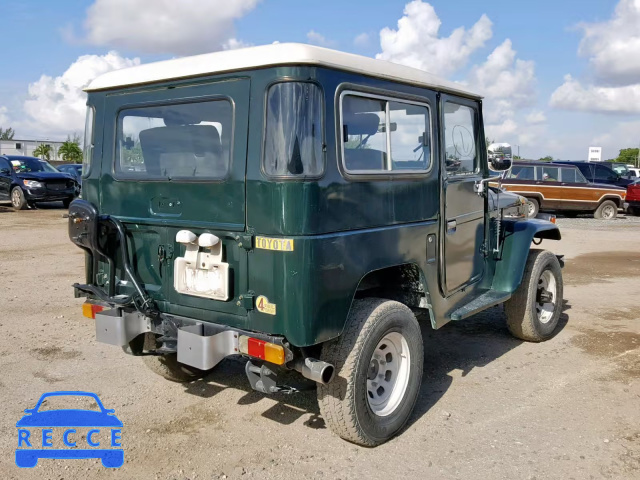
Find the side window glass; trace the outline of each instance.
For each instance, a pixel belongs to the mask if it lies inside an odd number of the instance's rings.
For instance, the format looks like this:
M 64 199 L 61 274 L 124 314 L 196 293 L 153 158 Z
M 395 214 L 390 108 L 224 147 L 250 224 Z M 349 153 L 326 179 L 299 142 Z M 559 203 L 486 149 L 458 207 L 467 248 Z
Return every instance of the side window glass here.
M 0 159 L 0 170 L 3 174 L 8 175 L 12 174 L 11 173 L 11 168 L 9 163 L 5 160 L 1 158 Z
M 610 180 L 612 176 L 611 172 L 607 169 L 599 165 L 595 165 L 595 174 L 594 176 L 595 180 Z
M 559 175 L 559 168 L 557 167 L 542 167 L 542 181 L 546 181 L 551 182 L 558 181 Z
M 517 176 L 517 179 L 522 180 L 534 180 L 534 171 L 533 167 L 521 167 L 521 169 Z
M 561 168 L 562 182 L 571 183 L 575 183 L 576 181 L 576 174 L 577 170 L 573 168 Z
M 316 177 L 322 175 L 324 169 L 323 120 L 323 93 L 316 84 L 302 82 L 282 82 L 270 87 L 267 98 L 267 112 L 264 159 L 263 169 L 266 175 L 280 177 Z
M 88 105 L 86 110 L 85 125 L 83 148 L 83 160 L 82 158 L 83 172 L 88 175 L 92 160 L 94 141 L 94 135 L 95 113 L 93 106 Z
M 343 98 L 342 109 L 342 122 L 344 145 L 344 156 L 345 168 L 349 171 L 372 171 L 387 170 L 386 102 L 382 100 L 348 95 Z
M 478 162 L 476 148 L 477 135 L 476 112 L 473 108 L 466 106 L 450 102 L 446 102 L 444 108 L 445 140 L 445 168 L 449 175 L 471 174 L 476 172 L 478 168 Z
M 397 170 L 403 169 L 408 170 L 425 170 L 429 168 L 431 161 L 431 131 L 429 109 L 425 106 L 394 102 L 389 102 L 390 122 L 390 137 L 392 169 Z

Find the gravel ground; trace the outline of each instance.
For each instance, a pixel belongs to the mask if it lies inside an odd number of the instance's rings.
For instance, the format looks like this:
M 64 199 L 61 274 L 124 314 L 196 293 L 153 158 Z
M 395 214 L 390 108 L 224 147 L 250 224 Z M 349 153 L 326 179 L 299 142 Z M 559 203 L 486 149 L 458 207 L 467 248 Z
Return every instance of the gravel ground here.
M 522 343 L 508 334 L 502 309 L 497 307 L 463 322 L 452 322 L 436 332 L 422 321 L 426 349 L 423 383 L 414 416 L 399 437 L 376 449 L 361 448 L 342 441 L 326 429 L 315 402 L 315 391 L 266 397 L 250 390 L 240 362 L 228 359 L 204 379 L 185 385 L 169 383 L 148 371 L 139 358 L 124 355 L 120 349 L 95 342 L 93 322 L 81 316 L 82 299 L 74 299 L 70 285 L 83 277 L 83 254 L 68 241 L 61 208 L 16 212 L 0 203 L 0 416 L 0 479 L 25 478 L 154 478 L 158 479 L 293 478 L 580 479 L 640 479 L 640 315 L 638 311 L 640 263 L 640 224 L 635 219 L 601 223 L 592 219 L 559 219 L 563 241 L 543 243 L 543 247 L 565 255 L 565 306 L 558 335 L 542 344 Z M 123 422 L 124 467 L 117 470 L 105 470 L 97 460 L 42 460 L 34 470 L 18 470 L 13 461 L 17 441 L 16 422 L 47 390 L 86 390 L 96 392 Z

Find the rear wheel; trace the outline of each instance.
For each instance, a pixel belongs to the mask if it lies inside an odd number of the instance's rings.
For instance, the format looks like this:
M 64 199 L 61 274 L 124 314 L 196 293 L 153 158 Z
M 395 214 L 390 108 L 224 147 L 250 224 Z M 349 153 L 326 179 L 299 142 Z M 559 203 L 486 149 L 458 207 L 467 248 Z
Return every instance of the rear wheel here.
M 332 431 L 344 439 L 363 446 L 375 446 L 385 442 L 401 430 L 408 420 L 415 405 L 420 387 L 423 365 L 423 345 L 419 324 L 409 308 L 397 302 L 374 298 L 355 301 L 345 330 L 339 338 L 323 345 L 321 359 L 334 365 L 337 371 L 334 378 L 328 385 L 318 385 L 317 394 L 321 414 Z
M 563 295 L 563 282 L 560 263 L 555 255 L 548 251 L 542 250 L 531 250 L 528 257 L 522 281 L 519 287 L 505 304 L 505 311 L 509 330 L 515 337 L 527 341 L 539 342 L 551 338 L 557 326 L 562 309 Z
M 611 200 L 606 200 L 602 202 L 595 212 L 593 217 L 597 219 L 602 219 L 609 220 L 617 218 L 617 213 L 618 207 L 616 203 Z
M 24 193 L 20 187 L 14 187 L 11 193 L 11 199 L 12 205 L 15 210 L 23 210 L 28 208 L 28 204 L 25 198 Z
M 532 198 L 527 198 L 527 213 L 529 218 L 533 218 L 536 217 L 539 211 L 539 203 L 536 199 Z

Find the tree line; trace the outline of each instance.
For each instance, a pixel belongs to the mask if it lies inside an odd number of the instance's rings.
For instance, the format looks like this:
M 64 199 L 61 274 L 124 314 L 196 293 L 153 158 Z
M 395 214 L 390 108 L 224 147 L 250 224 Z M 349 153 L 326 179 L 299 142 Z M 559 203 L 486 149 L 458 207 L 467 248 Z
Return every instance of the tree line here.
M 64 162 L 75 163 L 82 163 L 83 155 L 82 149 L 80 147 L 80 139 L 79 135 L 75 134 L 72 136 L 68 136 L 66 141 L 59 147 L 58 152 Z M 41 144 L 36 147 L 33 153 L 34 156 L 50 161 L 52 153 L 52 147 L 47 144 Z M 11 127 L 4 129 L 0 126 L 0 140 L 14 140 L 15 131 Z

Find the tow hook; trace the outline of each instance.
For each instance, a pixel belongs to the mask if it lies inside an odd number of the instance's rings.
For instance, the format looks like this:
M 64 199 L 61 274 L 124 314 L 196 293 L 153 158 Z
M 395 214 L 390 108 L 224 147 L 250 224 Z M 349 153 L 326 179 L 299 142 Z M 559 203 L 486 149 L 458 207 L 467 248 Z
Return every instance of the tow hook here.
M 282 393 L 289 394 L 298 392 L 298 390 L 292 387 L 280 385 L 276 384 L 277 374 L 270 369 L 264 364 L 260 366 L 253 364 L 251 361 L 247 361 L 245 369 L 248 379 L 252 388 L 257 391 L 265 394 Z

